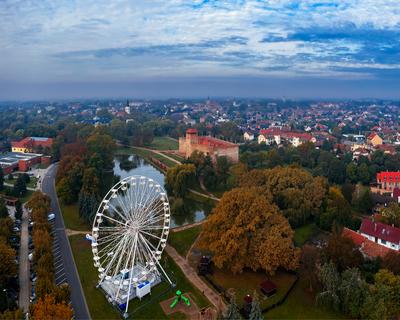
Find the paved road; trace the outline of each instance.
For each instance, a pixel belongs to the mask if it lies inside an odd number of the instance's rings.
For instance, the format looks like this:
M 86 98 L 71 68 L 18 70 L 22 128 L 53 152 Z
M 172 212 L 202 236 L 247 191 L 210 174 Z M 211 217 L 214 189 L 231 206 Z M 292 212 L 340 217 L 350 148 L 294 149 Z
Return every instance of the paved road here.
M 48 170 L 42 181 L 42 191 L 48 194 L 51 198 L 51 202 L 52 210 L 56 217 L 54 223 L 55 241 L 57 241 L 57 245 L 60 250 L 62 263 L 65 275 L 66 281 L 69 285 L 71 290 L 71 300 L 74 311 L 74 315 L 75 319 L 90 319 L 90 316 L 77 270 L 75 264 L 70 245 L 66 233 L 64 224 L 55 189 L 54 181 L 57 169 L 57 165 L 52 165 Z
M 29 239 L 28 222 L 29 216 L 27 211 L 24 210 L 21 223 L 21 237 L 20 241 L 19 264 L 19 281 L 20 285 L 19 298 L 19 307 L 25 312 L 29 312 L 30 284 L 30 276 L 28 254 L 28 237 Z

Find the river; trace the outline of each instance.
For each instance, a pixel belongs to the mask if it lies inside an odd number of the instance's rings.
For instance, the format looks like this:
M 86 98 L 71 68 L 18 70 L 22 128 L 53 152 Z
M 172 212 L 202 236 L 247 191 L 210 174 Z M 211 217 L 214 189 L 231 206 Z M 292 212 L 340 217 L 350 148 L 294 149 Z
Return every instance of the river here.
M 146 176 L 156 181 L 161 185 L 164 186 L 164 174 L 144 159 L 136 155 L 116 155 L 114 159 L 114 174 L 122 178 L 120 179 L 134 175 Z M 190 199 L 186 199 L 183 203 L 178 206 L 171 203 L 171 228 L 185 225 L 204 220 L 212 209 L 212 202 L 210 201 L 201 202 Z

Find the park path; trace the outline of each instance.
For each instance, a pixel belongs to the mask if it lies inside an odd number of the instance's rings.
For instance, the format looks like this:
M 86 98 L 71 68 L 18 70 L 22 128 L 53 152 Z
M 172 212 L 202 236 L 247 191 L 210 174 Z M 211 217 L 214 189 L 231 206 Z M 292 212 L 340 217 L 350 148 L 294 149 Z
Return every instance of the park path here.
M 28 257 L 28 244 L 29 230 L 28 232 L 29 215 L 28 211 L 24 209 L 21 224 L 21 232 L 19 256 L 19 283 L 20 287 L 19 294 L 19 306 L 23 311 L 25 313 L 29 311 L 30 285 L 30 269 Z
M 173 232 L 178 232 L 195 227 L 203 224 L 206 220 L 206 219 L 190 224 L 188 224 L 178 227 L 172 227 L 171 230 Z
M 220 201 L 220 198 L 218 198 L 213 195 L 205 194 L 192 189 L 189 189 L 190 192 L 197 195 L 210 199 L 216 201 Z
M 191 267 L 186 259 L 179 255 L 179 253 L 171 245 L 167 245 L 165 249 L 168 254 L 180 268 L 187 278 L 199 291 L 203 293 L 216 309 L 217 310 L 226 308 L 226 306 L 222 299 L 220 295 L 215 292 L 198 276 L 196 271 Z
M 165 150 L 157 150 L 145 147 L 138 147 L 136 146 L 132 148 L 136 148 L 142 150 L 149 151 L 164 157 L 165 158 L 173 162 L 178 164 L 182 164 L 181 161 L 178 160 L 167 155 L 162 152 Z M 127 147 L 127 145 L 123 145 L 121 146 Z

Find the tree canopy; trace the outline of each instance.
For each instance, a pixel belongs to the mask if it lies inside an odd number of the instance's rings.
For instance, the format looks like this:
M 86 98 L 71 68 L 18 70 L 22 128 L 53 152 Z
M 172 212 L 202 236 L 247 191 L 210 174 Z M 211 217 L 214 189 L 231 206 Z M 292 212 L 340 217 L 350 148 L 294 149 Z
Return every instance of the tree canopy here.
M 205 223 L 200 241 L 201 246 L 211 251 L 213 255 L 213 260 L 217 267 L 230 269 L 233 273 L 238 273 L 247 267 L 255 270 L 262 269 L 272 275 L 279 266 L 289 270 L 297 269 L 299 257 L 299 250 L 293 247 L 293 232 L 286 218 L 282 216 L 277 207 L 268 200 L 265 196 L 260 193 L 260 188 L 252 188 L 237 188 L 225 193 Z

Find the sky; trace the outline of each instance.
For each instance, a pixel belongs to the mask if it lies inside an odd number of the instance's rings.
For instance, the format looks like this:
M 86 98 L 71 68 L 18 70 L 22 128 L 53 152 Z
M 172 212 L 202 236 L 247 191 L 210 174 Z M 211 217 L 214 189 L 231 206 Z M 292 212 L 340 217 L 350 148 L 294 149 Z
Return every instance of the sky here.
M 0 99 L 39 99 L 109 97 L 163 98 L 174 97 L 274 97 L 299 98 L 400 98 L 400 0 L 307 0 L 194 0 L 190 1 L 178 0 L 81 0 L 0 0 Z

